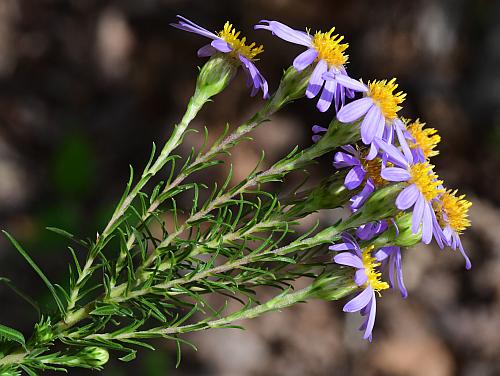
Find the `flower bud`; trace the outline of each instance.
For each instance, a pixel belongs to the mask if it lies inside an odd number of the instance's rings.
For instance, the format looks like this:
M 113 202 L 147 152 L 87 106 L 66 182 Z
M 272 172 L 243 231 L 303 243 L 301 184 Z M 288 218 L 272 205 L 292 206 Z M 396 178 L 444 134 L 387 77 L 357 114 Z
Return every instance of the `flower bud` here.
M 322 181 L 319 186 L 303 193 L 301 198 L 298 199 L 287 213 L 290 218 L 301 218 L 316 211 L 324 209 L 331 209 L 342 206 L 347 203 L 353 193 L 344 186 L 344 182 L 346 173 L 344 171 L 340 171 Z
M 305 96 L 305 92 L 313 70 L 313 66 L 308 67 L 300 72 L 296 70 L 292 65 L 285 71 L 278 88 L 271 101 L 270 105 L 278 109 L 287 103 Z
M 403 183 L 399 183 L 386 186 L 374 192 L 357 212 L 352 215 L 346 220 L 341 225 L 340 231 L 355 227 L 359 227 L 360 225 L 375 221 L 394 217 L 395 215 L 401 211 L 396 207 L 395 202 L 397 196 L 405 186 Z
M 352 273 L 352 269 L 346 268 L 339 268 L 337 267 L 318 276 L 311 286 L 311 292 L 310 297 L 329 301 L 338 300 L 356 291 L 358 288 L 353 279 Z
M 386 231 L 381 234 L 368 244 L 373 245 L 377 248 L 385 246 L 391 246 L 410 247 L 420 242 L 421 240 L 421 230 L 414 234 L 411 228 L 412 224 L 412 213 L 400 213 L 395 217 L 393 222 Z
M 52 340 L 54 336 L 53 332 L 50 318 L 47 318 L 47 320 L 44 320 L 42 316 L 41 321 L 35 325 L 35 331 L 34 335 L 35 343 L 46 343 L 52 341 Z
M 209 98 L 223 91 L 235 76 L 237 71 L 237 66 L 226 57 L 220 54 L 215 54 L 207 61 L 201 69 L 197 80 L 195 97 L 200 96 L 205 98 Z
M 86 347 L 74 356 L 81 362 L 81 366 L 86 366 L 90 368 L 97 368 L 102 366 L 108 362 L 109 358 L 109 354 L 107 350 L 100 347 L 93 346 L 89 347 Z

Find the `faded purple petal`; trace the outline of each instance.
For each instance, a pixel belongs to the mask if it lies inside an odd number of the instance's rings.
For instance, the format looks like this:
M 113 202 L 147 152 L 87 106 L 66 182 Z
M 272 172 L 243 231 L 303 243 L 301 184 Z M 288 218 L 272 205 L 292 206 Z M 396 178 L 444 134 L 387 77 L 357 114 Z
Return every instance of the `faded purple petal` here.
M 403 298 L 407 298 L 408 294 L 407 290 L 404 283 L 403 276 L 402 266 L 401 253 L 400 249 L 396 252 L 395 256 L 396 270 L 396 276 L 398 283 L 398 287 Z
M 311 48 L 299 54 L 294 60 L 293 63 L 294 68 L 298 71 L 301 71 L 311 64 L 312 64 L 318 54 L 316 50 Z
M 374 106 L 372 98 L 367 97 L 366 98 L 362 98 L 354 101 L 342 107 L 337 114 L 337 118 L 340 122 L 347 123 L 352 122 L 358 119 L 367 113 L 372 106 Z
M 253 87 L 252 92 L 252 96 L 256 94 L 259 88 L 262 89 L 263 94 L 263 98 L 268 98 L 268 85 L 265 79 L 253 63 L 253 62 L 248 59 L 242 55 L 239 55 L 239 58 L 243 65 L 244 70 L 248 73 L 251 78 L 251 82 Z
M 401 210 L 405 210 L 414 205 L 418 197 L 421 193 L 420 192 L 415 184 L 411 184 L 411 185 L 407 187 L 401 192 L 399 194 L 396 199 L 396 204 L 397 208 Z

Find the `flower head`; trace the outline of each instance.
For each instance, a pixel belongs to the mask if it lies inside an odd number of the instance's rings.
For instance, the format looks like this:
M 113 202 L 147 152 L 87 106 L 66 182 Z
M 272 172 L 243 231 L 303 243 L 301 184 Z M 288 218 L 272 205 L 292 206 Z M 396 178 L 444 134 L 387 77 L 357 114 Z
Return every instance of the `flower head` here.
M 407 122 L 407 130 L 410 137 L 408 144 L 414 156 L 414 159 L 423 162 L 434 156 L 438 155 L 439 151 L 434 149 L 441 140 L 441 137 L 437 134 L 437 130 L 433 128 L 424 128 L 425 124 L 418 119 L 412 122 Z
M 317 31 L 313 36 L 307 32 L 293 29 L 281 22 L 263 20 L 254 28 L 268 30 L 283 40 L 306 47 L 308 49 L 296 57 L 292 63 L 296 70 L 301 71 L 312 64 L 316 64 L 306 91 L 306 96 L 311 99 L 322 93 L 316 107 L 322 112 L 326 112 L 334 101 L 337 110 L 344 105 L 346 96 L 353 98 L 355 91 L 361 91 L 365 88 L 360 82 L 349 77 L 344 67 L 349 57 L 344 53 L 348 47 L 348 43 L 341 43 L 344 37 L 334 33 L 335 27 L 326 32 Z
M 345 180 L 344 185 L 347 189 L 352 190 L 359 187 L 365 182 L 363 189 L 351 198 L 351 209 L 356 210 L 360 208 L 362 204 L 366 201 L 376 188 L 381 188 L 388 183 L 380 176 L 381 170 L 381 159 L 368 160 L 365 151 L 359 151 L 350 145 L 342 147 L 342 151 L 337 152 L 334 156 L 333 166 L 338 169 L 347 167 L 351 168 L 347 174 Z
M 439 228 L 443 230 L 441 238 L 443 242 L 454 250 L 459 249 L 465 260 L 467 269 L 471 269 L 471 262 L 464 249 L 459 236 L 471 225 L 468 215 L 469 208 L 471 207 L 472 203 L 465 199 L 465 195 L 456 196 L 458 191 L 446 190 L 435 200 L 432 202 L 436 220 L 435 221 Z
M 247 77 L 247 86 L 252 87 L 251 95 L 254 96 L 259 90 L 262 90 L 264 99 L 268 97 L 268 84 L 253 62 L 256 56 L 263 51 L 263 46 L 256 46 L 254 42 L 247 46 L 245 37 L 240 38 L 240 32 L 237 32 L 229 22 L 224 25 L 223 29 L 216 34 L 211 32 L 187 19 L 181 16 L 177 16 L 179 22 L 170 24 L 176 28 L 203 36 L 213 40 L 212 42 L 202 47 L 198 51 L 198 57 L 204 57 L 211 56 L 217 53 L 220 53 L 228 57 L 231 62 L 242 67 Z
M 401 109 L 400 104 L 404 101 L 406 94 L 402 92 L 395 92 L 398 86 L 395 78 L 388 80 L 376 80 L 368 82 L 368 86 L 360 83 L 364 87 L 361 91 L 365 92 L 365 96 L 346 105 L 337 113 L 337 118 L 340 122 L 349 123 L 356 121 L 364 116 L 362 121 L 360 130 L 362 142 L 367 145 L 370 145 L 370 151 L 368 155 L 368 159 L 372 159 L 376 157 L 378 152 L 378 146 L 373 142 L 376 137 L 392 144 L 394 143 L 394 132 L 406 156 L 411 154 L 406 140 L 405 133 L 406 129 L 403 123 L 397 116 L 397 112 Z
M 341 252 L 334 256 L 334 261 L 338 264 L 355 268 L 354 280 L 357 285 L 364 289 L 343 307 L 344 312 L 356 312 L 360 311 L 363 316 L 366 316 L 365 322 L 360 329 L 364 329 L 364 338 L 371 341 L 376 313 L 376 292 L 379 296 L 381 291 L 389 288 L 389 284 L 381 279 L 382 274 L 379 268 L 381 264 L 376 258 L 373 253 L 374 247 L 370 246 L 362 250 L 359 246 L 355 239 L 345 233 L 342 238 L 343 242 L 330 246 L 329 249 L 335 251 L 348 251 L 346 252 Z
M 432 239 L 433 233 L 434 212 L 432 209 L 432 201 L 444 191 L 441 187 L 442 183 L 432 169 L 434 167 L 427 162 L 422 162 L 413 163 L 413 156 L 406 156 L 393 146 L 380 139 L 376 139 L 376 143 L 387 153 L 389 159 L 395 166 L 382 169 L 381 175 L 386 181 L 401 182 L 405 182 L 408 184 L 398 196 L 396 200 L 396 207 L 401 210 L 406 210 L 413 207 L 412 226 L 413 233 L 417 233 L 421 224 L 422 226 L 422 240 L 425 244 L 429 244 Z

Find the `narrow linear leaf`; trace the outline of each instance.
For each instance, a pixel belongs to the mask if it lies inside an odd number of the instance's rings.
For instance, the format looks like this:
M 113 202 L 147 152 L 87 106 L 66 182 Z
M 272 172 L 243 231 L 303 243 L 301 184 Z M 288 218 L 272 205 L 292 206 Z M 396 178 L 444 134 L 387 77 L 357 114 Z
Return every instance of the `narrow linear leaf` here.
M 28 254 L 14 238 L 6 231 L 2 229 L 2 231 L 12 244 L 17 250 L 25 259 L 40 277 L 44 282 L 50 291 L 56 303 L 61 314 L 65 313 L 64 307 L 53 285 L 38 266 Z

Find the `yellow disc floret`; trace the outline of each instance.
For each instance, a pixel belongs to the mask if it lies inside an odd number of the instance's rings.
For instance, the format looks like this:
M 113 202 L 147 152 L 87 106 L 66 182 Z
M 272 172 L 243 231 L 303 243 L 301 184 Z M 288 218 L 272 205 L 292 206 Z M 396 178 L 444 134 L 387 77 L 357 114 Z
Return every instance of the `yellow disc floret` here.
M 438 155 L 439 151 L 435 149 L 437 145 L 441 140 L 441 137 L 437 134 L 437 130 L 433 128 L 425 128 L 424 130 L 425 123 L 421 122 L 418 119 L 406 126 L 408 131 L 415 141 L 414 143 L 411 139 L 408 143 L 410 148 L 414 149 L 419 148 L 421 149 L 426 159 Z
M 444 181 L 439 180 L 437 175 L 433 171 L 434 166 L 426 162 L 424 163 L 417 163 L 410 166 L 410 170 L 411 178 L 409 182 L 411 184 L 415 184 L 426 200 L 429 202 L 445 191 L 440 187 Z
M 439 200 L 435 201 L 434 208 L 436 213 L 436 217 L 439 223 L 443 227 L 449 225 L 454 232 L 460 234 L 471 225 L 471 223 L 468 217 L 468 211 L 472 204 L 471 202 L 465 199 L 465 195 L 457 196 L 457 191 L 447 190 L 440 196 Z
M 380 158 L 376 158 L 369 160 L 365 158 L 361 158 L 361 162 L 366 173 L 368 178 L 371 178 L 376 188 L 380 188 L 386 185 L 387 181 L 382 178 L 381 175 L 382 166 L 382 162 Z
M 397 112 L 402 108 L 398 105 L 403 102 L 407 94 L 400 91 L 401 92 L 394 93 L 398 86 L 395 82 L 395 77 L 389 81 L 385 80 L 377 80 L 368 82 L 369 91 L 368 94 L 373 100 L 376 105 L 380 108 L 384 117 L 389 120 L 395 119 L 397 116 Z
M 318 31 L 313 37 L 312 44 L 318 55 L 317 60 L 323 60 L 327 63 L 329 68 L 333 67 L 338 68 L 346 63 L 348 59 L 348 55 L 344 55 L 344 51 L 350 46 L 346 43 L 339 43 L 345 38 L 338 34 L 332 35 L 335 29 L 334 26 L 331 30 L 325 33 Z
M 373 288 L 374 291 L 378 292 L 382 290 L 388 289 L 390 287 L 388 283 L 381 280 L 381 272 L 377 271 L 377 267 L 378 267 L 382 264 L 375 259 L 372 255 L 374 247 L 373 245 L 364 249 L 362 253 L 362 260 L 365 271 L 368 278 L 365 287 L 369 285 Z
M 263 45 L 257 47 L 255 43 L 249 44 L 251 45 L 246 45 L 246 37 L 239 39 L 240 32 L 233 28 L 233 25 L 228 22 L 225 23 L 223 30 L 222 30 L 216 34 L 231 46 L 232 50 L 229 54 L 238 60 L 238 55 L 242 55 L 247 58 L 251 60 L 256 56 L 264 51 Z

